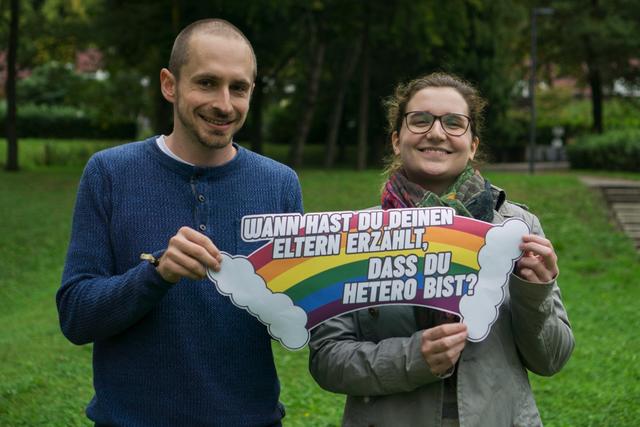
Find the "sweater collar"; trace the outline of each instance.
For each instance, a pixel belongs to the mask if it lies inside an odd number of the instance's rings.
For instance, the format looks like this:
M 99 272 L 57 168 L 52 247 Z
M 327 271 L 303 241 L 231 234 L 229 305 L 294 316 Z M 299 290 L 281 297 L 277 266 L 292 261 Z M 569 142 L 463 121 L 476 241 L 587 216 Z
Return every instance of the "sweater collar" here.
M 144 141 L 145 147 L 152 157 L 160 163 L 164 167 L 179 175 L 189 179 L 193 177 L 200 178 L 215 178 L 223 176 L 236 170 L 246 161 L 247 150 L 234 142 L 232 144 L 236 149 L 236 153 L 233 159 L 222 165 L 213 167 L 203 167 L 190 165 L 177 161 L 161 151 L 156 142 L 158 134 Z

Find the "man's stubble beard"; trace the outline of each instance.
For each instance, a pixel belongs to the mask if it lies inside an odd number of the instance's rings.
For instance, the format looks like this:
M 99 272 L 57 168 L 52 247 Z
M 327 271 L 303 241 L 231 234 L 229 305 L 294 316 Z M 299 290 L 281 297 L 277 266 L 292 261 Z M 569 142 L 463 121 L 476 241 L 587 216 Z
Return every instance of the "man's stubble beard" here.
M 221 141 L 216 139 L 210 140 L 202 137 L 195 123 L 191 123 L 182 115 L 182 109 L 178 108 L 178 117 L 183 127 L 192 138 L 191 139 L 196 141 L 203 147 L 209 149 L 220 149 L 224 148 L 230 144 L 234 134 L 227 135 L 215 132 L 212 134 L 213 138 L 226 138 Z M 200 119 L 196 112 L 194 119 L 196 121 Z

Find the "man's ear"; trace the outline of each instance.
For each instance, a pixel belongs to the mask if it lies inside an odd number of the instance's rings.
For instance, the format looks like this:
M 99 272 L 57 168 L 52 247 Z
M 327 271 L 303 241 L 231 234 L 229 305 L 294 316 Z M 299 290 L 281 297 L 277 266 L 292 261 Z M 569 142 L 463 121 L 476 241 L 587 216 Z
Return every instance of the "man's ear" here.
M 171 103 L 175 103 L 176 94 L 175 96 L 177 83 L 175 76 L 166 68 L 162 68 L 160 72 L 160 85 L 162 94 L 166 100 Z
M 394 154 L 398 156 L 400 152 L 399 141 L 399 136 L 397 131 L 393 131 L 391 135 L 391 142 Z

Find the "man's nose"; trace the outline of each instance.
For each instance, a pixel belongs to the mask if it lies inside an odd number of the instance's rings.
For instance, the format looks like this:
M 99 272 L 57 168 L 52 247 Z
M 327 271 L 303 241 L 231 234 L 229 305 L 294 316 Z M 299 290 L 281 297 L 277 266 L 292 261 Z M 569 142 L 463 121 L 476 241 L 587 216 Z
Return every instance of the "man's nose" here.
M 231 101 L 230 91 L 228 87 L 220 87 L 216 92 L 214 98 L 211 103 L 213 108 L 225 114 L 231 114 L 233 111 L 233 107 Z

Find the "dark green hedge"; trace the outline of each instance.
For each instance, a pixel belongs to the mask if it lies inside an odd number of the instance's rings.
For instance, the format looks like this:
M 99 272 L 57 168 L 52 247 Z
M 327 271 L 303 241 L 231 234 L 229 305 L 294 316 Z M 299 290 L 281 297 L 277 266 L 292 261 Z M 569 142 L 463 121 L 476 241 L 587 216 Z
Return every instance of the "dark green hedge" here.
M 85 114 L 80 110 L 70 107 L 38 105 L 26 105 L 18 108 L 17 127 L 18 136 L 23 138 L 27 137 L 36 138 L 71 138 L 94 139 L 135 139 L 137 130 L 135 121 L 116 120 L 110 121 L 101 121 Z M 4 137 L 6 133 L 6 108 L 4 104 L 0 109 L 0 137 Z
M 620 130 L 614 130 L 598 135 L 586 135 L 580 138 L 573 144 L 567 145 L 567 153 L 572 168 L 589 169 L 622 170 L 627 171 L 640 172 L 640 129 L 622 129 Z

